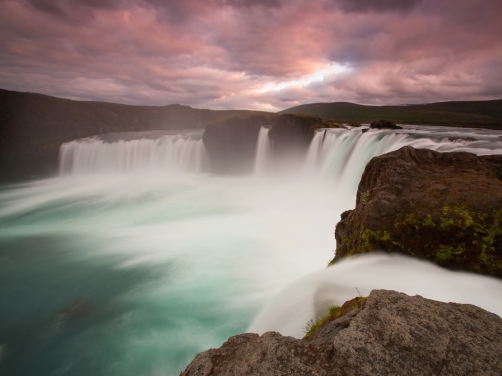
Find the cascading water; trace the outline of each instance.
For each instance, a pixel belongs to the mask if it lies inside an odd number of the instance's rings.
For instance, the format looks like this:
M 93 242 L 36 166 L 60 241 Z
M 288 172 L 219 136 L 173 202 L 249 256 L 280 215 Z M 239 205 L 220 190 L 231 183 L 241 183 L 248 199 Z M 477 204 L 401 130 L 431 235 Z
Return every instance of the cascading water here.
M 180 134 L 165 134 L 153 131 L 136 134 L 134 139 L 121 138 L 122 134 L 108 135 L 105 139 L 96 137 L 77 140 L 62 144 L 60 152 L 60 174 L 101 173 L 156 171 L 169 171 L 204 172 L 208 170 L 208 158 L 201 137 L 202 131 Z
M 299 174 L 275 176 L 266 167 L 274 162 L 266 129 L 260 131 L 254 172 L 266 176 L 217 176 L 205 172 L 207 160 L 199 132 L 151 132 L 109 135 L 67 143 L 61 147 L 61 176 L 0 189 L 0 280 L 0 370 L 0 374 L 30 375 L 177 375 L 199 351 L 220 346 L 229 336 L 246 331 L 254 317 L 267 302 L 272 302 L 255 320 L 250 329 L 260 331 L 272 329 L 299 336 L 305 323 L 324 309 L 327 300 L 337 302 L 356 295 L 356 286 L 365 295 L 373 288 L 390 288 L 445 301 L 471 302 L 501 314 L 494 296 L 501 288 L 490 279 L 454 273 L 415 260 L 373 255 L 343 262 L 326 270 L 336 244 L 332 233 L 341 212 L 354 207 L 357 185 L 364 167 L 371 157 L 408 145 L 443 151 L 461 150 L 482 154 L 502 153 L 502 132 L 419 127 L 397 131 L 330 129 L 317 132 Z
M 258 137 L 256 154 L 255 161 L 255 167 L 254 171 L 255 175 L 261 175 L 269 170 L 267 168 L 273 158 L 272 145 L 271 141 L 268 135 L 269 129 L 261 126 Z
M 338 187 L 345 187 L 346 192 L 354 192 L 366 165 L 373 157 L 393 151 L 405 146 L 411 146 L 417 148 L 425 148 L 441 152 L 465 151 L 479 155 L 502 154 L 502 138 L 499 131 L 492 131 L 481 129 L 463 129 L 442 127 L 418 126 L 406 126 L 404 130 L 369 130 L 363 132 L 357 128 L 353 129 L 325 129 L 317 131 L 312 141 L 307 154 L 304 170 L 311 174 L 316 174 L 323 178 L 331 178 L 339 182 Z
M 502 316 L 502 301 L 495 299 L 487 299 L 486 291 L 502 291 L 502 280 L 471 273 L 447 271 L 431 263 L 399 255 L 394 255 L 374 253 L 341 261 L 328 268 L 322 269 L 303 278 L 290 285 L 272 300 L 257 316 L 249 328 L 249 332 L 262 334 L 268 331 L 277 331 L 285 335 L 302 338 L 304 334 L 303 328 L 309 320 L 319 318 L 325 315 L 331 305 L 340 305 L 360 294 L 367 296 L 374 289 L 386 289 L 395 290 L 411 295 L 421 295 L 427 298 L 441 301 L 473 304 Z

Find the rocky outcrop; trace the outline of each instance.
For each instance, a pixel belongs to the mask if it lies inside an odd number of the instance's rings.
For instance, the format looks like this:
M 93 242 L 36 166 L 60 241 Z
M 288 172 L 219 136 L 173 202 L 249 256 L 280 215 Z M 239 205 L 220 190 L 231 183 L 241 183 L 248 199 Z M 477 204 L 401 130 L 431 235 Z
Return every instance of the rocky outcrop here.
M 277 120 L 270 130 L 269 135 L 273 143 L 275 155 L 279 157 L 301 154 L 306 152 L 314 135 L 316 129 L 321 128 L 337 128 L 343 126 L 332 121 L 325 121 L 318 117 L 302 114 L 282 114 Z
M 233 116 L 207 125 L 203 135 L 203 141 L 209 156 L 211 167 L 211 171 L 215 173 L 226 174 L 244 173 L 252 171 L 254 164 L 259 131 L 262 126 L 271 126 L 277 117 L 277 115 L 272 114 L 268 115 L 260 115 L 245 117 Z
M 407 146 L 398 150 L 372 159 L 366 167 L 359 184 L 355 209 L 342 213 L 341 220 L 336 227 L 335 235 L 337 243 L 336 255 L 333 262 L 354 254 L 371 252 L 377 250 L 401 253 L 430 260 L 442 266 L 453 269 L 472 271 L 502 278 L 502 155 L 480 156 L 464 152 L 441 153 L 425 149 L 417 149 Z
M 207 126 L 203 136 L 203 140 L 209 155 L 213 172 L 226 174 L 245 173 L 253 171 L 259 131 L 262 126 L 270 127 L 269 136 L 273 145 L 274 154 L 279 160 L 283 157 L 291 158 L 295 157 L 302 158 L 307 150 L 313 137 L 315 130 L 319 128 L 338 128 L 344 126 L 333 121 L 320 119 L 312 116 L 299 114 L 283 115 L 269 114 L 245 117 L 231 117 L 212 123 Z
M 338 318 L 326 321 L 308 340 L 301 340 L 271 332 L 260 335 L 247 333 L 232 337 L 218 349 L 211 349 L 199 354 L 181 375 L 185 376 L 248 375 L 278 376 L 283 375 L 358 375 L 498 375 L 502 373 L 502 318 L 475 306 L 433 301 L 417 296 L 412 297 L 393 291 L 373 290 L 366 301 Z
M 386 120 L 378 120 L 380 121 L 375 121 L 370 124 L 370 128 L 373 129 L 402 129 L 402 127 L 395 124 L 394 122 Z

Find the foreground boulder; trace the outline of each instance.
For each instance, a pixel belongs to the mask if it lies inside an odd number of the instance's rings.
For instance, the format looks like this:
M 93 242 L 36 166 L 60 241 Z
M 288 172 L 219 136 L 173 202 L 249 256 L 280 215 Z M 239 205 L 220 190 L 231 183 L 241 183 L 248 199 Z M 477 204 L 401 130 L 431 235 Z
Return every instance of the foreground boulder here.
M 256 115 L 247 117 L 233 116 L 207 125 L 203 135 L 203 141 L 209 156 L 212 172 L 225 174 L 230 173 L 245 173 L 253 170 L 259 131 L 262 126 L 268 125 L 272 125 L 277 117 L 274 113 L 269 115 Z
M 355 209 L 342 213 L 341 220 L 336 226 L 335 235 L 337 243 L 336 255 L 333 262 L 354 254 L 371 252 L 377 250 L 401 253 L 430 260 L 442 266 L 453 269 L 471 271 L 502 278 L 502 155 L 480 156 L 464 152 L 441 153 L 425 149 L 417 149 L 407 146 L 398 150 L 372 159 L 366 167 L 359 184 Z
M 199 354 L 181 375 L 189 376 L 230 375 L 236 376 L 243 375 L 405 375 L 502 375 L 502 318 L 475 306 L 433 301 L 418 296 L 412 297 L 393 291 L 373 290 L 368 299 L 334 320 L 328 320 L 307 340 L 301 340 L 271 332 L 260 335 L 248 333 L 232 337 L 218 349 L 211 349 Z

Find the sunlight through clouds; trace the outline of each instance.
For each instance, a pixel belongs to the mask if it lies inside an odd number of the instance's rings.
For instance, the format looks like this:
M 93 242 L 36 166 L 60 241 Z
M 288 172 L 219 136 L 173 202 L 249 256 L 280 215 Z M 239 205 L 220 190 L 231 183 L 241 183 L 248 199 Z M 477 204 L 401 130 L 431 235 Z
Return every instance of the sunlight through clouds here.
M 296 87 L 305 87 L 315 82 L 323 82 L 327 76 L 337 75 L 341 73 L 346 72 L 351 69 L 346 66 L 334 63 L 330 63 L 326 68 L 308 75 L 302 77 L 298 79 L 280 82 L 275 82 L 269 83 L 257 90 L 259 93 L 263 93 L 271 91 L 279 91 L 287 88 Z

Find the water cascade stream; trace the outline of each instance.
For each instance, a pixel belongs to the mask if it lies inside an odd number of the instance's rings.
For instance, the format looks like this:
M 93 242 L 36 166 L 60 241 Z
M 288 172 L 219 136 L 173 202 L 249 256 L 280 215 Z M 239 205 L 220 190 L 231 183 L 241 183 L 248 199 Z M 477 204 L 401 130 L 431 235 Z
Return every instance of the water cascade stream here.
M 164 134 L 163 132 L 153 131 L 140 134 L 114 134 L 99 138 L 97 137 L 77 140 L 63 144 L 60 151 L 60 171 L 62 175 L 71 174 L 129 172 L 152 171 L 181 171 L 198 173 L 208 171 L 207 155 L 201 137 L 203 132 L 199 131 L 181 134 Z
M 303 164 L 296 167 L 297 173 L 278 176 L 267 169 L 274 157 L 266 128 L 260 130 L 253 176 L 218 176 L 210 173 L 200 131 L 124 133 L 72 141 L 60 147 L 60 176 L 0 188 L 0 374 L 28 376 L 47 375 L 177 375 L 199 351 L 220 346 L 229 336 L 250 330 L 276 330 L 299 337 L 307 321 L 320 313 L 328 304 L 356 296 L 356 287 L 365 295 L 373 288 L 390 288 L 445 301 L 471 302 L 502 315 L 502 308 L 494 297 L 500 290 L 500 280 L 450 272 L 416 260 L 375 255 L 349 260 L 326 269 L 336 246 L 332 232 L 343 211 L 354 207 L 357 184 L 367 162 L 374 156 L 409 145 L 443 151 L 463 150 L 479 154 L 502 153 L 502 132 L 470 129 L 415 127 L 394 131 L 347 129 L 320 130 L 315 134 Z
M 254 173 L 257 175 L 261 175 L 268 171 L 267 170 L 268 165 L 273 157 L 273 153 L 272 144 L 270 139 L 268 135 L 269 129 L 261 126 L 258 137 Z

